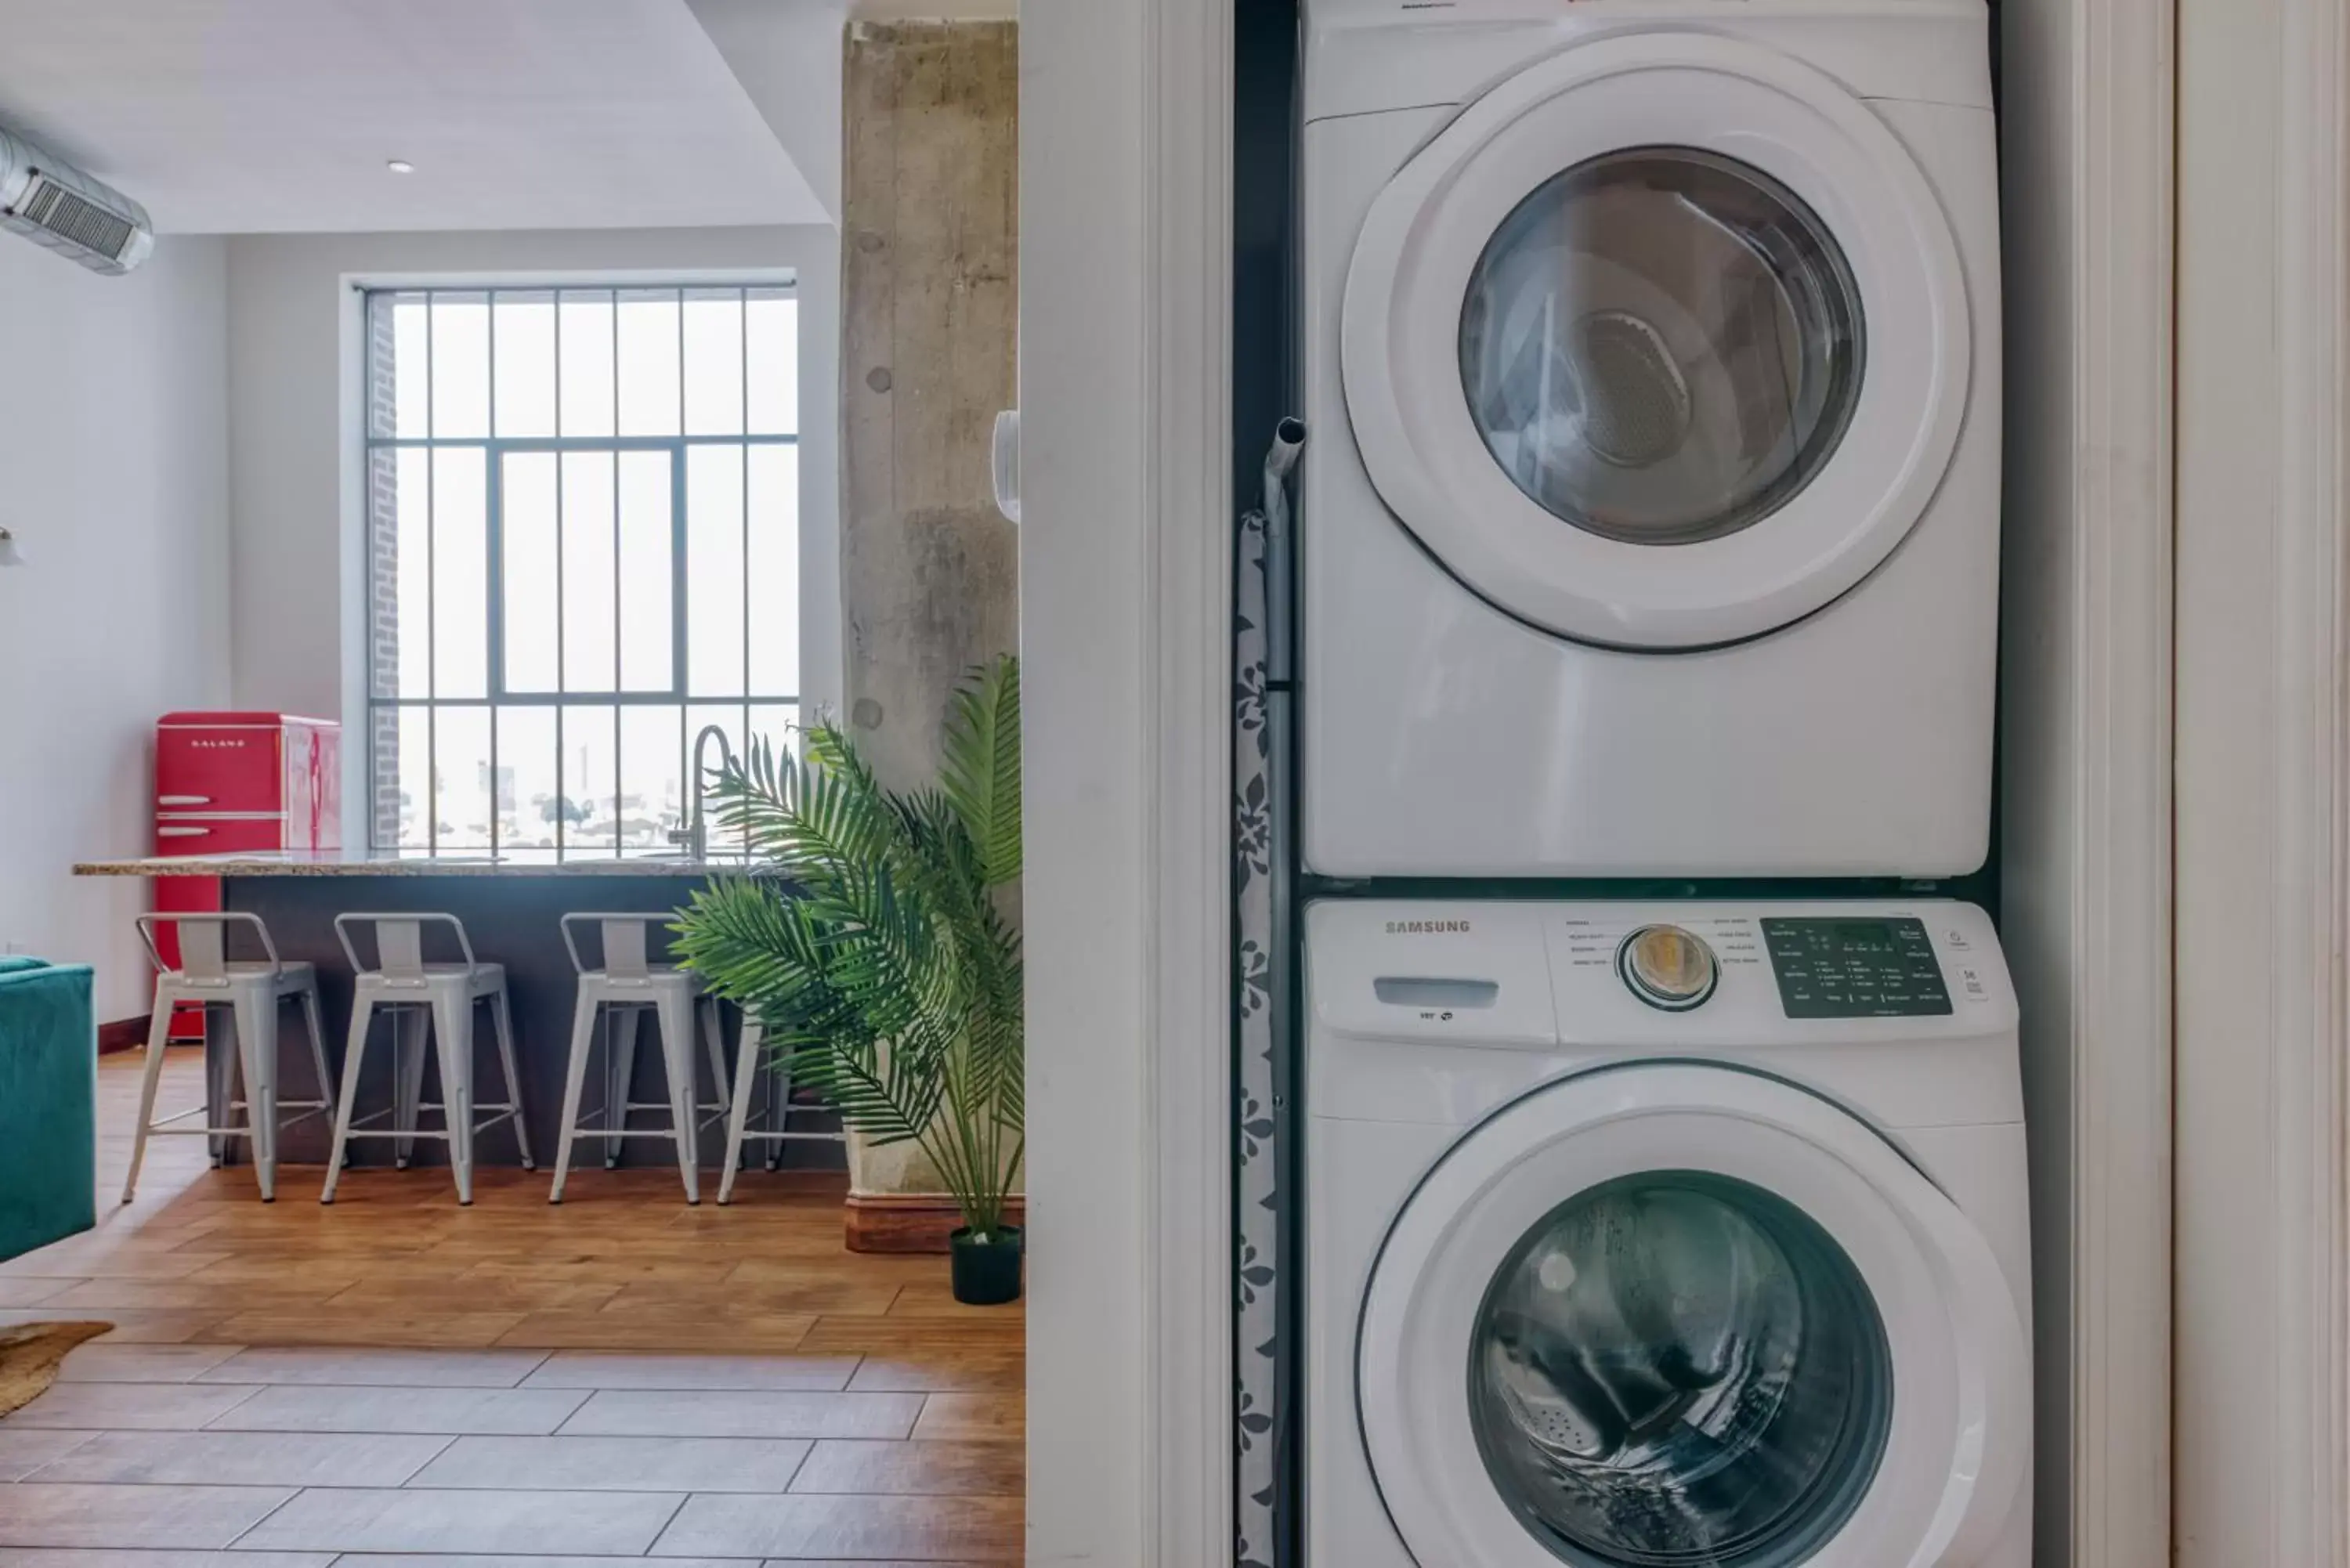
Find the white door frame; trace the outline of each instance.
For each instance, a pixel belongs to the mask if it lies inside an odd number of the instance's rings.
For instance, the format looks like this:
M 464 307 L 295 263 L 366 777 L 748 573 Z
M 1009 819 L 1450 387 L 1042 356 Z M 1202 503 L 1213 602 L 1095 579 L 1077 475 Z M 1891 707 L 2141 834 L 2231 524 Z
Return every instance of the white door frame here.
M 2050 1568 L 2147 1568 L 2169 1561 L 2171 853 L 2173 0 L 2010 0 L 2002 8 L 2002 164 L 2008 406 L 2002 617 L 2003 938 L 2021 1000 L 2033 1168 L 2038 1417 L 2037 1561 Z
M 1025 699 L 1029 1044 L 1029 1562 L 1122 1568 L 1229 1563 L 1232 1548 L 1231 1345 L 1230 576 L 1231 0 L 1026 0 L 1022 8 L 1022 633 Z
M 1203 1568 L 1230 1562 L 1230 1065 L 1227 898 L 1230 0 L 1024 0 L 1023 21 L 1023 630 L 1027 696 L 1031 1276 L 1029 1562 L 1103 1568 Z M 2007 0 L 2005 27 L 2011 477 L 2006 664 L 2007 929 L 2031 1033 L 2043 1359 L 2042 1561 L 2052 1568 L 2144 1568 L 2170 1559 L 2171 372 L 2174 0 Z
M 2177 1557 L 2181 1568 L 2342 1568 L 2350 1562 L 2350 1237 L 2346 1237 L 2345 938 L 2350 938 L 2350 843 L 2342 815 L 2350 793 L 2350 638 L 2344 604 L 2350 452 L 2350 157 L 2344 118 L 2350 95 L 2350 5 L 2344 0 L 2180 0 L 2178 574 Z

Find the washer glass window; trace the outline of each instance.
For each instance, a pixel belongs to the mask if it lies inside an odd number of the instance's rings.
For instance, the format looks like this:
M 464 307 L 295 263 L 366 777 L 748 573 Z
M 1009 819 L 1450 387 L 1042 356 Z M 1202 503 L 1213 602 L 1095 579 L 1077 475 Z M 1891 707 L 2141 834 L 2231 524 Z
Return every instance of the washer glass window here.
M 1523 1525 L 1558 1559 L 1579 1568 L 1786 1568 L 1811 1558 L 1849 1519 L 1875 1477 L 1889 1428 L 1893 1387 L 1888 1343 L 1873 1299 L 1850 1259 L 1817 1222 L 1762 1188 L 1710 1173 L 1667 1171 L 1631 1176 L 1588 1189 L 1549 1212 L 1511 1251 L 1487 1291 L 1472 1334 L 1468 1372 L 1472 1425 L 1486 1471 Z
M 1471 415 L 1489 451 L 1523 492 L 1565 523 L 1621 542 L 1666 545 L 1715 538 L 1754 525 L 1798 493 L 1830 459 L 1848 425 L 1861 389 L 1865 340 L 1858 289 L 1845 255 L 1818 216 L 1787 187 L 1746 163 L 1695 149 L 1655 147 L 1614 151 L 1567 169 L 1521 202 L 1487 244 L 1470 282 L 1460 330 L 1460 361 Z

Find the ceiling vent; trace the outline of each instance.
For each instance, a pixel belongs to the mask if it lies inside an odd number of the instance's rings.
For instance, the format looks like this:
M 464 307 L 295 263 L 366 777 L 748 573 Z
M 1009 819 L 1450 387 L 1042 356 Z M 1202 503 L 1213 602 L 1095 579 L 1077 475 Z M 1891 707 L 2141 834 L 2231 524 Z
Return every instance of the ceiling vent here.
M 0 226 L 26 237 L 93 271 L 110 275 L 127 274 L 143 262 L 153 249 L 153 231 L 145 210 L 136 202 L 19 136 L 0 129 Z

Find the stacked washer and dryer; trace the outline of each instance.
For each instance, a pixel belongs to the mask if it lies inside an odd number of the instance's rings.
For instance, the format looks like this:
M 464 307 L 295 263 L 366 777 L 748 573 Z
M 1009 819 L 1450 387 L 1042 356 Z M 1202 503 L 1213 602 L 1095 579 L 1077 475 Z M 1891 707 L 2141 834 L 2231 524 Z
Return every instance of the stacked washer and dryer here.
M 1304 918 L 1304 1559 L 1313 1568 L 2025 1568 L 2032 1522 L 2027 1201 L 2015 1000 L 1988 919 L 1931 889 L 1985 860 L 1991 794 L 2000 483 L 1999 254 L 1987 15 L 1981 0 L 1305 0 L 1304 262 L 1307 446 L 1298 528 L 1302 862 L 1322 892 Z M 1586 883 L 1753 884 L 1778 897 L 1581 897 Z M 1382 878 L 1457 878 L 1482 897 L 1389 898 Z M 1575 884 L 1577 898 L 1492 897 L 1500 879 Z

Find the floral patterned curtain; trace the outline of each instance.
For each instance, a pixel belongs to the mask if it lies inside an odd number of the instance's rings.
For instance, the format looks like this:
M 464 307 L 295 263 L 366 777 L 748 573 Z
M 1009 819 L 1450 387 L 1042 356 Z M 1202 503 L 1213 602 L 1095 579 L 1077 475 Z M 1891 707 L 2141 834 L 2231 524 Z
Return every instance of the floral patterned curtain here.
M 1286 1309 L 1279 1288 L 1288 1213 L 1283 1159 L 1288 1144 L 1288 868 L 1284 782 L 1288 765 L 1285 573 L 1288 524 L 1286 478 L 1303 444 L 1303 426 L 1285 420 L 1265 461 L 1263 508 L 1242 518 L 1235 551 L 1234 764 L 1235 1118 L 1235 1458 L 1237 1568 L 1282 1568 L 1294 1496 Z

